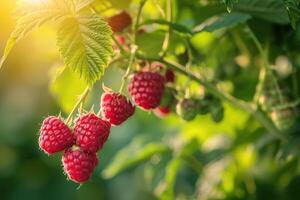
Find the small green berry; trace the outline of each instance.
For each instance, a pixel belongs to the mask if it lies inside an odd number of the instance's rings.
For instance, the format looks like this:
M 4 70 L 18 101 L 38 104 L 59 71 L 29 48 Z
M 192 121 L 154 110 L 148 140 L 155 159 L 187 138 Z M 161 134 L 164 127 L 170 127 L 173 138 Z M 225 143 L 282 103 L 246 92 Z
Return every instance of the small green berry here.
M 224 116 L 224 106 L 223 108 L 222 104 L 212 104 L 210 110 L 212 119 L 217 123 L 221 122 L 223 120 Z
M 186 121 L 190 121 L 194 119 L 195 118 L 197 114 L 197 110 L 198 104 L 196 100 L 192 99 L 183 99 L 179 101 L 176 106 L 176 111 L 177 113 L 182 119 Z
M 209 100 L 205 99 L 202 99 L 198 100 L 198 114 L 203 115 L 208 114 L 210 111 L 210 104 L 211 104 Z

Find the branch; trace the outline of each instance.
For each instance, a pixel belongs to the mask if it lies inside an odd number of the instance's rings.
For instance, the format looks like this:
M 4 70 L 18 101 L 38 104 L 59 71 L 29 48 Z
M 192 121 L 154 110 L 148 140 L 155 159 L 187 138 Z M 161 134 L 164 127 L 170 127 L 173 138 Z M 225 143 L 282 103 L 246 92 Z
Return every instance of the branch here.
M 231 95 L 217 88 L 216 86 L 209 82 L 201 78 L 186 70 L 185 67 L 177 63 L 170 61 L 167 60 L 163 58 L 152 58 L 146 57 L 140 54 L 136 54 L 139 59 L 143 59 L 151 61 L 155 61 L 160 62 L 166 65 L 175 71 L 176 71 L 186 76 L 190 77 L 190 79 L 204 86 L 209 92 L 223 100 L 224 100 L 237 107 L 249 113 L 250 114 L 258 121 L 272 134 L 277 138 L 283 141 L 285 141 L 286 140 L 278 129 L 277 129 L 273 123 L 265 113 L 258 109 L 256 105 L 251 103 L 246 102 L 242 100 L 238 99 Z

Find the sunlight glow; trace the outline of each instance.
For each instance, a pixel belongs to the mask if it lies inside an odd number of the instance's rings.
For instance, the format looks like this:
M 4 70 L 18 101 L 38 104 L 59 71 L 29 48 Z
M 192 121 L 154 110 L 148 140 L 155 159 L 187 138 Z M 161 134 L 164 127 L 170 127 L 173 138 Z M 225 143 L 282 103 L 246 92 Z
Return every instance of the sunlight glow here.
M 42 3 L 40 2 L 44 0 L 21 0 L 21 2 L 32 4 L 37 4 Z

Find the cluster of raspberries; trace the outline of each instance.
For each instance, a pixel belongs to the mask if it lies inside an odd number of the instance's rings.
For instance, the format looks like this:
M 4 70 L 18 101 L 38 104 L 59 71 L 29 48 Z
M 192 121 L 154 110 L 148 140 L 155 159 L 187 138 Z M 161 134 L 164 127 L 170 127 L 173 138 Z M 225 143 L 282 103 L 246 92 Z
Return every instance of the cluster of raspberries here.
M 98 158 L 97 154 L 102 148 L 109 136 L 111 126 L 116 126 L 121 124 L 134 114 L 135 110 L 135 107 L 127 97 L 119 93 L 111 92 L 106 92 L 102 95 L 100 105 L 102 118 L 93 113 L 89 113 L 79 116 L 75 121 L 73 127 L 69 127 L 61 118 L 54 116 L 47 117 L 43 122 L 40 130 L 39 143 L 40 148 L 47 154 L 50 155 L 64 150 L 62 157 L 63 170 L 71 181 L 82 183 L 89 179 L 98 163 Z M 156 72 L 144 71 L 135 73 L 128 87 L 129 94 L 136 105 L 145 110 L 160 109 L 167 113 L 164 109 L 159 107 L 162 96 L 164 92 L 164 86 L 174 74 L 170 76 L 170 71 L 166 72 L 165 77 Z

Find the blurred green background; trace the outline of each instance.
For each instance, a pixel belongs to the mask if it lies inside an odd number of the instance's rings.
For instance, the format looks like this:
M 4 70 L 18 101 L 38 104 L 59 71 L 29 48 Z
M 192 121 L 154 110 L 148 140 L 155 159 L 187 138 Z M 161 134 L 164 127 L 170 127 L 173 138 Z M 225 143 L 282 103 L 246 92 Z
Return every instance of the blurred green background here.
M 130 120 L 119 127 L 112 128 L 110 137 L 104 148 L 99 154 L 100 163 L 90 181 L 84 184 L 78 190 L 78 184 L 68 181 L 63 173 L 60 160 L 61 154 L 49 157 L 40 151 L 38 145 L 38 132 L 43 118 L 49 115 L 56 115 L 61 112 L 61 106 L 56 96 L 48 92 L 55 90 L 50 86 L 54 71 L 52 66 L 60 66 L 58 53 L 55 42 L 55 32 L 49 27 L 42 27 L 17 44 L 2 69 L 0 76 L 0 200 L 41 200 L 63 199 L 86 200 L 100 199 L 121 200 L 142 200 L 162 198 L 169 199 L 259 199 L 263 200 L 272 199 L 300 199 L 300 171 L 297 156 L 288 157 L 282 160 L 276 157 L 278 147 L 260 125 L 246 113 L 225 103 L 225 119 L 220 123 L 214 123 L 209 116 L 200 116 L 192 122 L 186 123 L 172 115 L 164 119 L 160 119 L 153 115 L 139 110 Z M 0 0 L 0 53 L 3 50 L 7 39 L 14 26 L 13 12 L 17 2 L 11 0 Z M 250 79 L 239 88 L 233 88 L 235 95 L 247 99 L 252 95 L 256 81 L 257 70 L 244 70 L 232 81 L 236 84 L 243 84 L 242 81 Z M 105 84 L 117 90 L 122 71 L 112 67 L 107 70 L 104 80 Z M 193 40 L 196 48 L 203 50 L 209 45 L 214 46 L 213 42 L 217 37 L 209 33 L 198 34 Z M 181 22 L 190 25 L 188 20 L 191 15 L 193 7 L 195 1 L 186 1 L 181 10 Z M 94 88 L 93 95 L 90 99 L 88 107 L 95 103 L 95 110 L 98 111 L 101 92 L 101 83 L 97 83 Z M 149 6 L 145 8 L 149 16 L 153 7 Z M 206 61 L 213 65 L 216 59 Z M 72 88 L 66 88 L 66 97 L 68 92 Z

